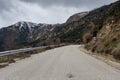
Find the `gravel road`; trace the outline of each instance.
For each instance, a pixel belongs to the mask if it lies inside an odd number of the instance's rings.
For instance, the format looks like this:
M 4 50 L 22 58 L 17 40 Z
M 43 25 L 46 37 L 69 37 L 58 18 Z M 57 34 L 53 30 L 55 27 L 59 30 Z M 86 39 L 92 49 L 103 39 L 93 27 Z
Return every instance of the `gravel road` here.
M 114 68 L 99 60 L 98 60 L 91 56 L 86 54 L 80 50 L 78 45 L 69 45 L 71 46 L 67 46 L 53 49 L 49 50 L 46 51 L 39 54 L 32 55 L 31 57 L 18 61 L 15 63 L 13 63 L 8 66 L 4 68 L 0 69 L 0 80 L 120 80 L 120 71 Z

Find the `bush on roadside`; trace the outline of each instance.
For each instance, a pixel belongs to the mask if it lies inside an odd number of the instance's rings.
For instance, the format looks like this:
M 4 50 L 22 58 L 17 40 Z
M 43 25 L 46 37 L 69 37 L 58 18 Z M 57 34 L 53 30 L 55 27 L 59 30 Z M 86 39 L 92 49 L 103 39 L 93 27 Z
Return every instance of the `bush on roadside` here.
M 83 35 L 83 41 L 85 44 L 91 41 L 92 37 L 92 34 L 91 33 L 87 33 Z
M 116 59 L 120 60 L 120 49 L 118 48 L 114 48 L 111 53 L 115 59 Z

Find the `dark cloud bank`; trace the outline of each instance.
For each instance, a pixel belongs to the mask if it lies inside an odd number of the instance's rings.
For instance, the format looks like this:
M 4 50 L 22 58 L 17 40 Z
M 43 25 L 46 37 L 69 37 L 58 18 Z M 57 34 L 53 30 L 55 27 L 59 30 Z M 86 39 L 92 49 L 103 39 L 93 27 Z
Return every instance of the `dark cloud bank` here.
M 55 5 L 67 7 L 84 7 L 85 6 L 89 8 L 94 8 L 99 6 L 108 4 L 115 1 L 116 0 L 20 0 L 22 1 L 30 3 L 35 3 L 41 5 L 45 7 L 54 6 Z
M 52 23 L 63 22 L 71 15 L 75 13 L 89 10 L 99 7 L 104 5 L 109 4 L 118 0 L 0 0 L 0 12 L 1 10 L 0 19 L 0 26 L 5 26 L 15 23 L 15 22 L 23 20 L 24 21 L 41 22 Z M 58 16 L 57 15 L 57 14 L 62 14 Z

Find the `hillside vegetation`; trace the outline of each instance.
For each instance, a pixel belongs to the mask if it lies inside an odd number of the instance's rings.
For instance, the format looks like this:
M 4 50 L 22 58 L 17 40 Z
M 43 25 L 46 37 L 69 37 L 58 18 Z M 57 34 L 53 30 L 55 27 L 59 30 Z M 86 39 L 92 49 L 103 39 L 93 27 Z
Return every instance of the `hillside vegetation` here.
M 86 49 L 91 50 L 94 52 L 97 52 L 99 54 L 106 55 L 110 55 L 114 57 L 115 59 L 120 60 L 120 1 L 116 1 L 118 2 L 111 4 L 109 9 L 108 10 L 108 15 L 105 21 L 104 22 L 102 29 L 99 30 L 96 36 L 97 40 L 95 41 L 93 40 L 87 43 L 86 45 Z

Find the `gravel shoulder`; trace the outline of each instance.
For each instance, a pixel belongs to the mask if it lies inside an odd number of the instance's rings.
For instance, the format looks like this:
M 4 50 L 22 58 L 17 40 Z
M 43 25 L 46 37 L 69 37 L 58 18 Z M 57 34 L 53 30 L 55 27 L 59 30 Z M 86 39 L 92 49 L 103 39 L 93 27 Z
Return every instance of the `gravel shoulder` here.
M 120 61 L 119 61 L 115 59 L 111 56 L 109 55 L 107 56 L 96 53 L 90 52 L 92 51 L 86 51 L 88 50 L 84 49 L 84 46 L 80 46 L 80 50 L 89 55 L 99 60 L 100 60 L 113 67 L 120 70 Z

